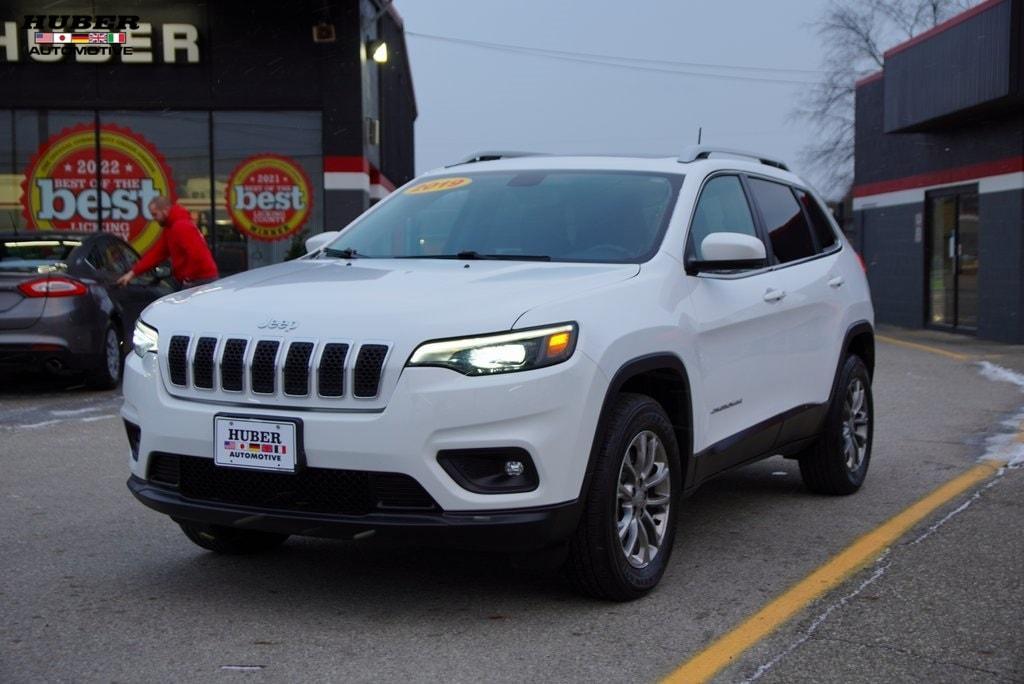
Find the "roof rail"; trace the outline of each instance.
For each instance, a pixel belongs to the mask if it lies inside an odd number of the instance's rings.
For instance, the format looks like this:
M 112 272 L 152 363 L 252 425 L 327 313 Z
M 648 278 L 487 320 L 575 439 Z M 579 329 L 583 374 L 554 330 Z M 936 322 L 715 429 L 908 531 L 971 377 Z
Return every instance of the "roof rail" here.
M 544 153 L 516 151 L 483 151 L 474 153 L 456 162 L 446 165 L 445 168 L 449 168 L 460 165 L 479 162 L 522 157 L 543 156 L 548 156 Z
M 726 154 L 754 159 L 763 164 L 777 168 L 785 171 L 789 171 L 788 166 L 782 161 L 764 156 L 757 153 L 746 151 L 707 145 L 697 145 L 686 148 L 678 159 L 679 163 L 689 163 L 701 159 L 707 159 L 712 154 Z

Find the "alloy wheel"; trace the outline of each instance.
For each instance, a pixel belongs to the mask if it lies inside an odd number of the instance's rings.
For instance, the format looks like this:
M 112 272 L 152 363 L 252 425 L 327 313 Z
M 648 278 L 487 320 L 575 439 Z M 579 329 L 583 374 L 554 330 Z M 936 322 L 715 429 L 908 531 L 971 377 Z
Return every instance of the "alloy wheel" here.
M 671 498 L 671 483 L 667 452 L 660 438 L 653 431 L 645 430 L 634 436 L 625 450 L 619 472 L 617 499 L 617 533 L 625 556 L 630 565 L 636 568 L 646 567 L 655 557 L 662 546 L 668 526 Z
M 842 444 L 846 465 L 851 472 L 859 469 L 865 458 L 867 452 L 869 428 L 869 418 L 867 400 L 867 389 L 860 378 L 854 378 L 848 386 L 844 402 L 842 428 Z

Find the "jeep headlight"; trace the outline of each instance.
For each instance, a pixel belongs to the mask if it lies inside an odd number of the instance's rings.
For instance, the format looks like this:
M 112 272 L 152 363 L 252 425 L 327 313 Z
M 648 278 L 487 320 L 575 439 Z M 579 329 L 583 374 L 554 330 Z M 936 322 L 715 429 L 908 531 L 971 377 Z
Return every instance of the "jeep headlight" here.
M 407 366 L 432 366 L 448 368 L 467 375 L 485 375 L 534 369 L 561 363 L 571 357 L 576 345 L 578 327 L 574 322 L 513 332 L 428 342 L 419 346 L 411 356 Z
M 150 352 L 155 353 L 158 351 L 158 330 L 137 319 L 135 326 L 133 336 L 133 350 L 140 358 L 144 358 L 146 353 Z

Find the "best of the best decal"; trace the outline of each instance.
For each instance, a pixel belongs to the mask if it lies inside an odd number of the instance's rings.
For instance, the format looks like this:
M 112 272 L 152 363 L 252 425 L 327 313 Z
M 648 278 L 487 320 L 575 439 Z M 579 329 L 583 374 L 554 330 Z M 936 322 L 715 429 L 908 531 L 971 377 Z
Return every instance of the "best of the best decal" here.
M 22 211 L 30 227 L 42 230 L 72 230 L 95 231 L 102 215 L 101 230 L 115 234 L 130 242 L 140 253 L 149 248 L 159 234 L 159 227 L 150 214 L 148 204 L 153 198 L 162 195 L 175 199 L 172 175 L 163 158 L 149 141 L 131 130 L 111 124 L 102 125 L 99 130 L 99 159 L 93 125 L 82 124 L 64 130 L 44 143 L 33 157 L 25 171 L 21 197 Z
M 312 204 L 311 184 L 302 167 L 294 160 L 275 154 L 260 154 L 242 161 L 230 175 L 226 189 L 226 199 L 228 210 L 236 228 L 254 239 L 269 242 L 285 239 L 301 230 L 309 216 Z

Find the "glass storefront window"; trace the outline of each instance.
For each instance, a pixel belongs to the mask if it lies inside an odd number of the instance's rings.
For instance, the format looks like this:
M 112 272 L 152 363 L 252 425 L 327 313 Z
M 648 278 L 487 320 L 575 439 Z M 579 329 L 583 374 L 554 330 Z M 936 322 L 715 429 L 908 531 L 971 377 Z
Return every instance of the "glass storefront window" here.
M 30 110 L 7 110 L 0 119 L 0 206 L 2 230 L 52 229 L 97 230 L 97 217 L 90 198 L 98 184 L 98 170 L 95 163 L 95 114 L 90 111 Z
M 0 110 L 0 232 L 14 231 L 18 226 L 19 202 L 21 177 L 17 170 L 15 154 L 13 123 L 13 112 L 9 110 Z
M 209 113 L 193 111 L 115 111 L 100 111 L 104 190 L 113 194 L 120 187 L 134 188 L 138 191 L 136 209 L 144 214 L 149 214 L 145 199 L 155 192 L 166 195 L 172 187 L 179 203 L 188 211 L 209 242 L 212 219 Z M 116 203 L 104 216 L 104 229 L 124 236 L 126 226 L 132 234 L 133 245 L 141 252 L 148 248 L 158 233 L 154 224 L 143 221 L 145 217 L 128 218 L 132 211 L 119 211 Z
M 0 230 L 54 229 L 108 231 L 129 240 L 140 253 L 151 247 L 160 232 L 148 213 L 148 202 L 157 195 L 174 194 L 194 219 L 212 247 L 223 275 L 302 255 L 304 238 L 323 229 L 323 193 L 321 112 L 311 111 L 122 111 L 0 110 Z
M 289 111 L 213 112 L 213 140 L 214 148 L 216 257 L 223 274 L 278 262 L 302 254 L 304 239 L 323 227 L 323 194 L 321 112 Z

